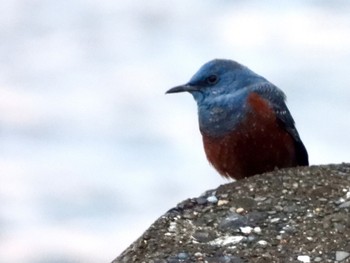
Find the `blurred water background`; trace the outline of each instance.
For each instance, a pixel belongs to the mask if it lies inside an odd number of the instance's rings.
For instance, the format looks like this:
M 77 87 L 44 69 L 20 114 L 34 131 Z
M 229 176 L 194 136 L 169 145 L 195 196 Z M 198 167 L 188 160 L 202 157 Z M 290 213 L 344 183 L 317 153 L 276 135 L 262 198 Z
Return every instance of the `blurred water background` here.
M 282 88 L 288 96 L 288 105 L 297 123 L 297 127 L 308 150 L 312 164 L 350 161 L 349 113 L 350 109 L 350 1 L 189 1 L 181 0 L 164 2 L 159 0 L 135 1 L 90 0 L 86 1 L 0 0 L 0 261 L 10 263 L 109 262 L 119 254 L 162 214 L 185 198 L 196 196 L 227 181 L 219 177 L 205 159 L 198 128 L 195 103 L 190 95 L 165 96 L 164 92 L 171 87 L 186 82 L 204 62 L 214 58 L 229 58 L 241 62 Z

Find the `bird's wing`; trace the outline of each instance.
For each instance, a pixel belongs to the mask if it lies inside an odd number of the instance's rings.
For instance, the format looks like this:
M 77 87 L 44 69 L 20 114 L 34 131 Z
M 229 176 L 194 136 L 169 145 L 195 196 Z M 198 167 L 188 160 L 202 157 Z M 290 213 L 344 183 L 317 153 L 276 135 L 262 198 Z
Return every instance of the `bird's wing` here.
M 295 126 L 295 122 L 285 102 L 286 101 L 286 97 L 282 90 L 281 90 L 272 84 L 268 82 L 264 83 L 260 83 L 251 87 L 251 91 L 255 92 L 265 99 L 270 102 L 278 120 L 280 125 L 291 135 L 294 140 L 297 153 L 296 153 L 298 165 L 308 165 L 308 154 L 306 148 L 301 140 L 297 130 Z

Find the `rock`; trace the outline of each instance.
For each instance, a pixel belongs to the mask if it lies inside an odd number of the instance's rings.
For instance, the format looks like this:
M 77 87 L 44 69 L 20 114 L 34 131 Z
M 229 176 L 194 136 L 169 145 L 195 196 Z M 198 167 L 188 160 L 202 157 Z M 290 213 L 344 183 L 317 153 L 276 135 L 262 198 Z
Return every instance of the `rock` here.
M 309 263 L 310 261 L 310 257 L 309 256 L 301 255 L 297 257 L 297 260 L 305 263 Z
M 218 201 L 217 197 L 214 195 L 207 197 L 207 201 L 211 203 L 217 203 Z
M 349 257 L 350 246 L 348 242 L 350 238 L 349 204 L 350 200 L 350 164 L 329 165 L 293 168 L 280 170 L 255 176 L 221 186 L 216 189 L 207 191 L 201 197 L 185 200 L 162 216 L 137 240 L 119 256 L 112 263 L 175 262 L 260 262 L 323 262 L 346 261 Z
M 336 251 L 335 256 L 335 260 L 337 261 L 341 261 L 349 257 L 350 255 L 350 253 L 346 251 Z

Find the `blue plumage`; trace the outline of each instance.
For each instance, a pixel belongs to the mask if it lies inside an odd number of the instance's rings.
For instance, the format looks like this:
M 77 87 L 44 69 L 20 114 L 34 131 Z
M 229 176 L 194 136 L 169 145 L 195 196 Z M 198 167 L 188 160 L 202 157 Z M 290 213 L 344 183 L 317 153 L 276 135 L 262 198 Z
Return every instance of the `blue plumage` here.
M 295 127 L 294 121 L 285 103 L 286 96 L 280 89 L 261 76 L 255 73 L 246 67 L 232 60 L 215 59 L 203 65 L 187 84 L 170 89 L 166 93 L 172 93 L 188 91 L 192 94 L 197 104 L 200 130 L 203 136 L 204 145 L 208 159 L 224 176 L 230 176 L 234 178 L 240 178 L 250 176 L 254 173 L 268 171 L 275 167 L 287 167 L 301 165 L 308 165 L 308 155 Z M 244 164 L 239 164 L 237 160 L 242 156 L 245 156 L 244 151 L 249 152 L 243 147 L 252 147 L 256 150 L 253 154 L 264 154 L 264 158 L 248 156 L 243 160 Z M 224 157 L 225 153 L 237 156 L 236 159 L 230 156 Z M 224 161 L 234 163 L 219 163 Z M 279 143 L 286 144 L 279 147 Z M 276 148 L 268 151 L 272 146 Z

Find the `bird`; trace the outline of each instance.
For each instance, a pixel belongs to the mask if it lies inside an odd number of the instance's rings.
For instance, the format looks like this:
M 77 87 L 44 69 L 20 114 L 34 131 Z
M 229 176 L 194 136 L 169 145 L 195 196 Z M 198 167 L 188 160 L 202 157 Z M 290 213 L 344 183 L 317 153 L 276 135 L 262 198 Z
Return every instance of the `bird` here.
M 224 177 L 238 180 L 255 175 L 283 168 L 309 165 L 308 154 L 295 126 L 295 122 L 286 104 L 286 96 L 282 90 L 263 77 L 257 74 L 245 66 L 235 61 L 227 59 L 214 59 L 204 64 L 186 84 L 174 87 L 168 90 L 166 94 L 185 92 L 189 92 L 197 103 L 199 127 L 203 142 L 205 154 L 210 164 Z

